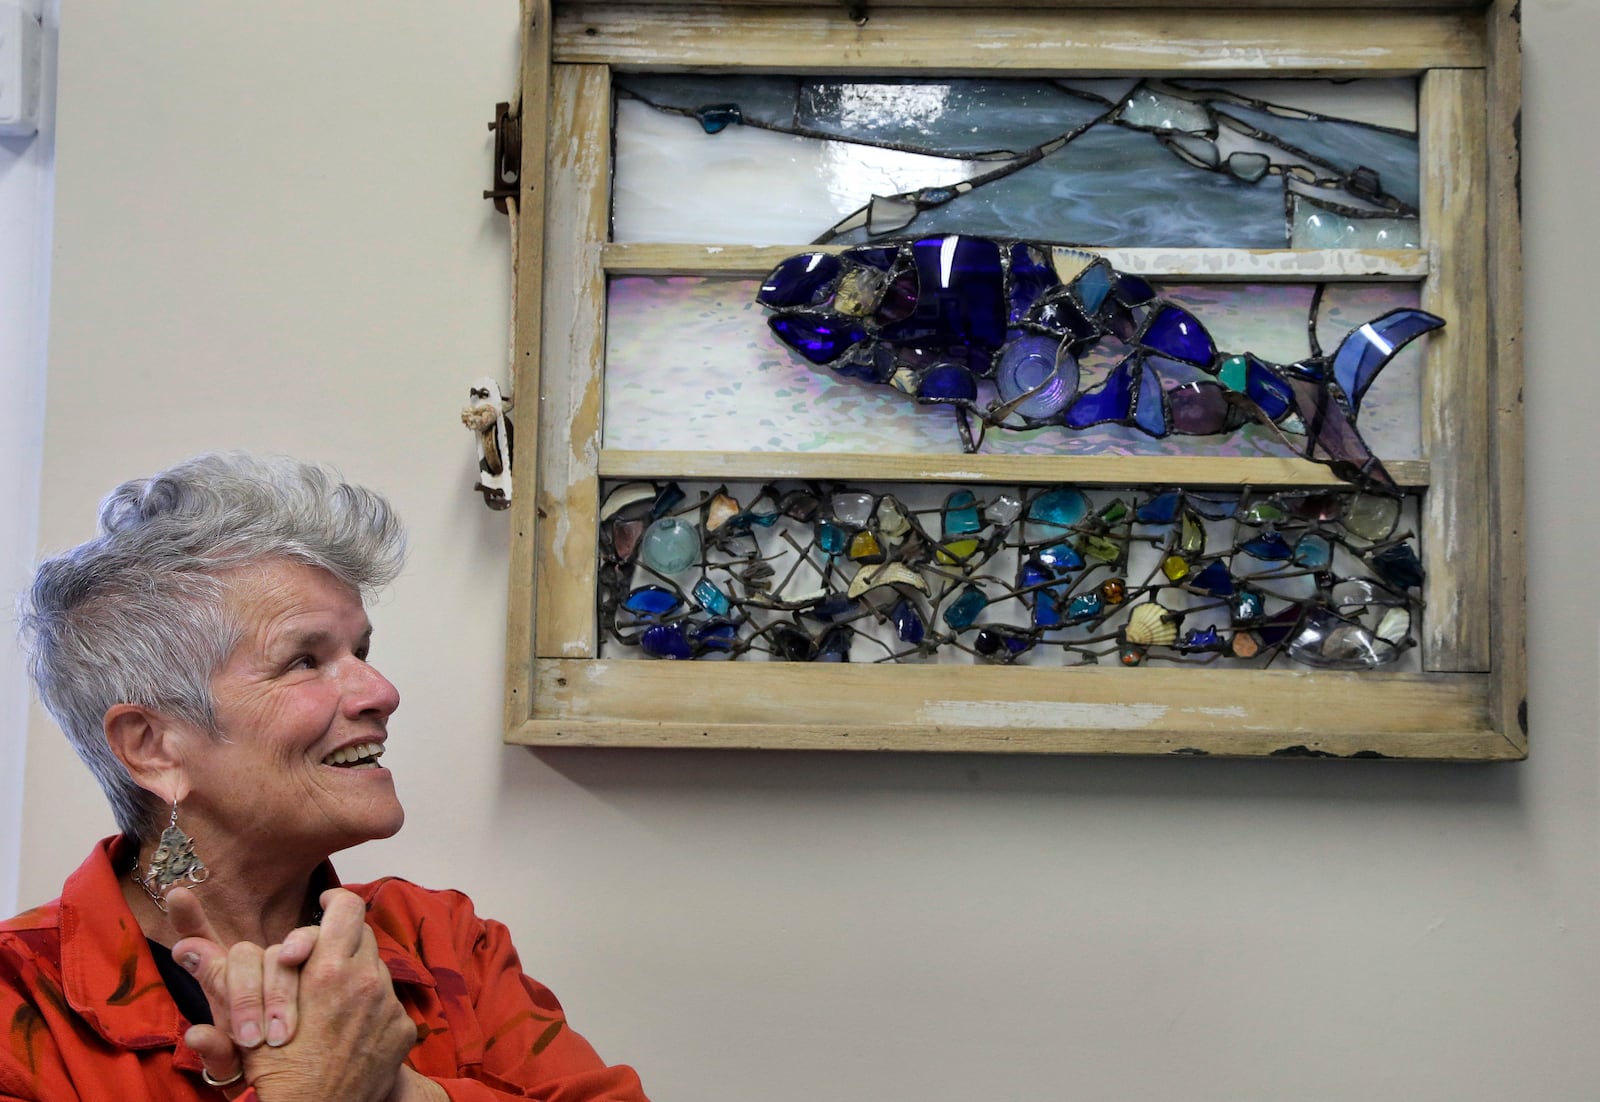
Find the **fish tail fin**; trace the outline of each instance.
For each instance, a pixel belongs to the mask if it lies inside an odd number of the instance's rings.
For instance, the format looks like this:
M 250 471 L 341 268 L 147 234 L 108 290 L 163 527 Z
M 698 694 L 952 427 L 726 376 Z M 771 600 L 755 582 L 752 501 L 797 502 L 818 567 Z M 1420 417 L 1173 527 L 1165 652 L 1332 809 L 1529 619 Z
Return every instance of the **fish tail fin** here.
M 1444 319 L 1420 309 L 1402 308 L 1391 311 L 1352 330 L 1344 337 L 1332 358 L 1332 374 L 1349 403 L 1352 416 L 1358 412 L 1362 398 L 1380 371 L 1408 344 L 1416 337 L 1444 326 Z

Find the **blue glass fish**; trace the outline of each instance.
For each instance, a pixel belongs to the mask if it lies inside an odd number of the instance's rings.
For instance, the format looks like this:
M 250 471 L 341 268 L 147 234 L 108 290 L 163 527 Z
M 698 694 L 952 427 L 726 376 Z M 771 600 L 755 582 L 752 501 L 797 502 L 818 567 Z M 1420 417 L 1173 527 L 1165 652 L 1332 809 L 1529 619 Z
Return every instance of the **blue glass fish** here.
M 966 450 L 977 451 L 986 428 L 1031 429 L 1053 424 L 1076 430 L 1109 423 L 1136 428 L 1154 437 L 1227 433 L 1253 422 L 1304 431 L 1296 450 L 1358 486 L 1394 492 L 1395 482 L 1354 426 L 1362 399 L 1378 374 L 1412 339 L 1445 325 L 1444 319 L 1416 308 L 1395 309 L 1351 331 L 1331 355 L 1322 353 L 1312 329 L 1311 355 L 1290 365 L 1220 350 L 1200 319 L 1138 277 L 1116 271 L 1102 257 L 1043 244 L 949 234 L 787 257 L 766 277 L 757 295 L 775 335 L 804 359 L 866 382 L 894 387 L 920 403 L 951 406 Z M 1130 349 L 1101 384 L 1080 392 L 1078 360 L 1109 336 Z M 1055 259 L 1059 252 L 1076 262 L 1064 280 Z M 999 396 L 981 403 L 980 381 Z M 1311 305 L 1313 320 L 1322 298 L 1320 285 Z

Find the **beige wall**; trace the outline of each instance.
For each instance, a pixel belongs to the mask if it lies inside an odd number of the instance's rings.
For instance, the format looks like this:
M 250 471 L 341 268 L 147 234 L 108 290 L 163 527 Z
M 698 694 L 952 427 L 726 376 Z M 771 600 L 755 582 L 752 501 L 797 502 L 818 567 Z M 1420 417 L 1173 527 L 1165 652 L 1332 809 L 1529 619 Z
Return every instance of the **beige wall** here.
M 515 751 L 498 744 L 506 523 L 471 497 L 470 439 L 455 421 L 467 381 L 502 364 L 507 296 L 505 229 L 479 194 L 487 174 L 486 118 L 510 87 L 516 41 L 512 0 L 237 4 L 66 0 L 63 16 L 56 245 L 41 543 L 54 549 L 89 534 L 93 502 L 116 480 L 211 446 L 275 449 L 328 460 L 391 493 L 413 527 L 409 571 L 375 613 L 378 661 L 405 694 L 390 747 L 411 820 L 399 838 L 344 857 L 346 876 L 389 872 L 466 891 L 513 927 L 526 960 L 607 1056 L 636 1063 L 662 1102 L 814 1102 L 819 1099 L 1579 1099 L 1600 1096 L 1595 1023 L 1600 1004 L 1600 760 L 1596 750 L 1596 384 L 1594 275 L 1598 10 L 1586 0 L 1526 0 L 1530 567 L 1533 760 L 1520 766 L 1044 760 L 960 757 Z M 23 901 L 47 898 L 110 821 L 86 775 L 37 713 L 29 733 L 21 876 Z

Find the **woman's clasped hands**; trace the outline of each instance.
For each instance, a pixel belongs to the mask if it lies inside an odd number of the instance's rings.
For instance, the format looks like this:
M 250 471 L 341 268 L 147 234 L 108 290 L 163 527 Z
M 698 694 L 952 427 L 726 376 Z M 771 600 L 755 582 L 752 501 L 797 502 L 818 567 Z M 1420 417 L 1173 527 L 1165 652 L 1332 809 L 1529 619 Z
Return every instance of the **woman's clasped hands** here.
M 201 1058 L 211 1081 L 232 1084 L 221 1089 L 231 1098 L 254 1086 L 262 1102 L 445 1102 L 443 1088 L 402 1064 L 417 1039 L 416 1027 L 396 997 L 388 970 L 380 959 L 361 897 L 333 888 L 321 895 L 322 925 L 296 928 L 279 944 L 263 948 L 246 940 L 224 947 L 194 893 L 179 889 L 169 897 L 169 914 L 182 939 L 173 946 L 173 958 L 200 982 L 213 1013 L 213 1025 L 192 1025 L 184 1040 Z

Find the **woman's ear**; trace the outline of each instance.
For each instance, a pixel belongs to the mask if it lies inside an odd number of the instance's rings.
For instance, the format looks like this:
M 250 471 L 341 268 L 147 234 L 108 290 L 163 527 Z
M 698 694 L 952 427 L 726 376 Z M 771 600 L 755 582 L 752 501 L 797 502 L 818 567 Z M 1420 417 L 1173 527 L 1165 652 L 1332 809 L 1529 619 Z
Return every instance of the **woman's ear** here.
M 182 752 L 182 733 L 176 724 L 158 712 L 140 705 L 119 703 L 107 710 L 103 719 L 103 729 L 110 749 L 123 764 L 136 784 L 171 804 L 181 800 L 188 792 Z

